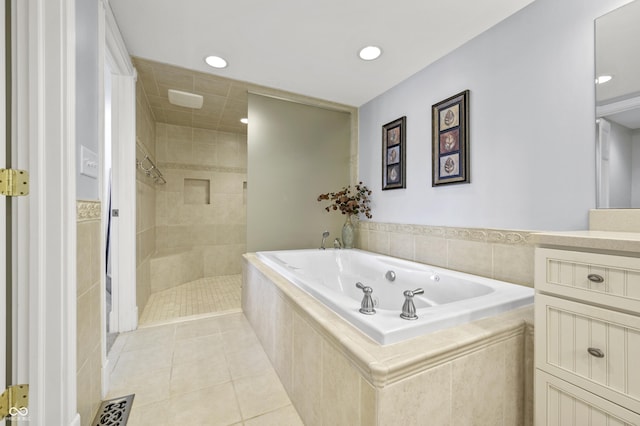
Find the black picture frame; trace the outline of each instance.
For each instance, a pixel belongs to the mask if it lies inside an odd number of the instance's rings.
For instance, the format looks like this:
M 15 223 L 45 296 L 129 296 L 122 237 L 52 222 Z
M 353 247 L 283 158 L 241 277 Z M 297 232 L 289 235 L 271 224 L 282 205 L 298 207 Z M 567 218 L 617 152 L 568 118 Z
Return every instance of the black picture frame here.
M 382 126 L 382 190 L 406 188 L 406 115 Z
M 433 105 L 432 106 L 432 186 L 462 183 L 470 183 L 469 160 L 469 90 L 466 90 Z

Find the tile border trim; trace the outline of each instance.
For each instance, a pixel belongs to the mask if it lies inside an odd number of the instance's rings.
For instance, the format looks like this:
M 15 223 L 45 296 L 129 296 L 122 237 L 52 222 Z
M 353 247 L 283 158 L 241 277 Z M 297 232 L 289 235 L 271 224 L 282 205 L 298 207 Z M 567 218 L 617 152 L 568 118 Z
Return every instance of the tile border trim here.
M 212 166 L 202 165 L 187 164 L 164 162 L 159 162 L 158 167 L 162 169 L 182 170 L 205 171 L 215 172 L 232 173 L 247 173 L 247 168 L 235 167 Z
M 101 216 L 101 201 L 80 200 L 76 200 L 76 217 L 77 221 L 87 221 L 100 220 Z
M 373 222 L 368 221 L 361 221 L 358 226 L 363 230 L 429 236 L 441 238 L 493 243 L 497 243 L 519 245 L 533 245 L 532 236 L 535 232 L 527 231 L 484 228 L 464 228 L 437 226 L 404 224 Z

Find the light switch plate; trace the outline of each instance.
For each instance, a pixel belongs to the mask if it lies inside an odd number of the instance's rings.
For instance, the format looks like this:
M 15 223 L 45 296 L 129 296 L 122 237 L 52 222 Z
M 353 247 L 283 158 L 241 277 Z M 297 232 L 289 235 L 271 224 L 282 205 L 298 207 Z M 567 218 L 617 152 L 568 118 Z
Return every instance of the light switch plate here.
M 98 158 L 98 154 L 89 149 L 84 146 L 81 146 L 81 167 L 80 174 L 93 178 L 98 178 L 98 171 L 99 169 Z

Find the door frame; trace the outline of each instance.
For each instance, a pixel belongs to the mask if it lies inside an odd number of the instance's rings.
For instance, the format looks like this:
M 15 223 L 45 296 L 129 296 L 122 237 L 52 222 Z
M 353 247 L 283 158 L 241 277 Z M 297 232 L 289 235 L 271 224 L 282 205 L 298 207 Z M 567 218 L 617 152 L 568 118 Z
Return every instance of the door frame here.
M 100 117 L 99 121 L 100 153 L 104 152 L 105 100 L 104 75 L 105 63 L 111 68 L 112 140 L 112 209 L 119 209 L 119 217 L 112 221 L 112 254 L 111 258 L 112 274 L 112 309 L 109 320 L 112 331 L 122 332 L 136 330 L 138 322 L 138 311 L 136 297 L 136 174 L 135 162 L 136 142 L 136 86 L 137 74 L 118 28 L 114 15 L 107 1 L 101 0 L 99 6 L 99 99 Z M 106 245 L 106 226 L 110 213 L 107 201 L 107 194 L 101 193 L 102 206 L 101 259 L 101 272 L 106 271 L 105 249 Z M 103 352 L 102 385 L 104 396 L 108 390 L 108 381 L 110 368 L 106 350 L 106 328 L 102 326 Z M 106 293 L 105 275 L 101 273 L 101 295 Z M 104 176 L 104 156 L 100 155 L 101 178 Z M 103 313 L 106 309 L 104 297 L 102 297 Z M 100 183 L 100 191 L 104 192 L 104 184 Z
M 25 0 L 16 12 L 17 27 L 24 30 L 18 32 L 17 51 L 25 55 L 17 59 L 25 74 L 16 75 L 17 87 L 16 98 L 24 105 L 18 109 L 18 144 L 18 155 L 27 157 L 30 176 L 30 194 L 26 200 L 28 215 L 20 219 L 29 226 L 18 226 L 18 240 L 28 242 L 28 262 L 23 262 L 22 285 L 28 284 L 28 306 L 19 309 L 28 309 L 28 346 L 17 350 L 29 352 L 18 354 L 28 361 L 28 382 L 30 386 L 29 424 L 44 424 L 51 421 L 63 425 L 81 425 L 77 407 L 76 358 L 76 309 L 77 305 L 76 284 L 76 199 L 75 108 L 75 0 Z
M 5 168 L 6 163 L 6 144 L 10 142 L 6 140 L 6 73 L 5 31 L 0 32 L 0 139 L 0 168 Z M 0 318 L 6 318 L 7 311 L 6 286 L 11 284 L 6 282 L 7 272 L 7 266 L 6 250 L 7 246 L 6 223 L 6 197 L 0 195 Z M 5 368 L 6 362 L 6 352 L 7 326 L 5 322 L 1 320 L 0 325 L 0 342 L 2 342 L 0 349 L 0 386 L 3 391 L 6 387 L 8 381 L 6 376 L 7 372 Z M 6 1 L 12 0 L 3 0 L 0 6 L 0 22 L 5 22 Z M 4 425 L 5 421 L 0 419 L 0 424 Z

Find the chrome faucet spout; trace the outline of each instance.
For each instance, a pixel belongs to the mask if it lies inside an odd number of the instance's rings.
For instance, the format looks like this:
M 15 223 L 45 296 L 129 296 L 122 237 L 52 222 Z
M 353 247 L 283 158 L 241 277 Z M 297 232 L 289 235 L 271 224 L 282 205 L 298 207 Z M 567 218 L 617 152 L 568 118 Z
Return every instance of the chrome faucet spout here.
M 326 238 L 328 238 L 330 234 L 329 231 L 324 231 L 322 235 L 322 240 L 320 249 L 323 250 L 325 250 L 325 244 Z

